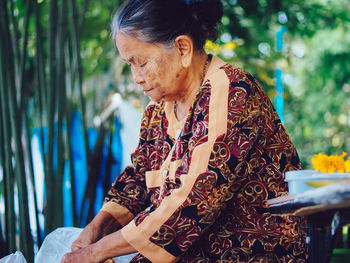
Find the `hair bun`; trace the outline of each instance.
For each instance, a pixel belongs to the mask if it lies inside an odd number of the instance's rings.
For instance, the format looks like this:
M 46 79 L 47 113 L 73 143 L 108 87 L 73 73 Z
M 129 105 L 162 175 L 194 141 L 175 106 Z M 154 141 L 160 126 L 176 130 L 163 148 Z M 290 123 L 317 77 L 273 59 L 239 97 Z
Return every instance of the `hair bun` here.
M 191 33 L 195 38 L 199 40 L 198 45 L 203 46 L 207 38 L 215 41 L 218 35 L 217 26 L 221 22 L 221 18 L 223 14 L 223 8 L 222 4 L 220 0 L 184 0 L 187 5 L 191 8 L 191 15 L 188 26 L 189 26 Z

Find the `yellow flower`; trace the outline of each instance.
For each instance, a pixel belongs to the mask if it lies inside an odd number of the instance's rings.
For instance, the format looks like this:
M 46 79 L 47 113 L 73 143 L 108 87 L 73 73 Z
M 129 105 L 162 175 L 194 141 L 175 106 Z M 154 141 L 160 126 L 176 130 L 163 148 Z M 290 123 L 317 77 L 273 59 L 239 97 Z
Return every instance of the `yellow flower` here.
M 314 155 L 313 159 L 312 157 L 312 162 L 313 166 L 316 171 L 321 171 L 322 173 L 326 173 L 328 170 L 328 166 L 329 166 L 328 162 L 327 155 L 320 153 L 318 155 Z
M 324 154 L 320 153 L 314 156 L 312 159 L 313 168 L 318 171 L 320 171 L 323 173 L 333 173 L 335 172 L 344 173 L 344 171 L 350 172 L 350 162 L 349 160 L 345 162 L 343 158 L 347 155 L 344 151 L 341 155 L 334 155 L 328 156 Z

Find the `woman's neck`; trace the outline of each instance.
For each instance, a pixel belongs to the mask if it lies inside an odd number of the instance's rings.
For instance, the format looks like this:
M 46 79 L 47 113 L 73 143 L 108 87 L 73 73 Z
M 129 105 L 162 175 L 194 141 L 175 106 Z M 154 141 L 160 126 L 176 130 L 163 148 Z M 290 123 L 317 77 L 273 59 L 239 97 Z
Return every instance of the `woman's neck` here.
M 177 120 L 181 120 L 186 117 L 192 104 L 195 97 L 199 88 L 203 84 L 201 83 L 204 79 L 204 77 L 208 67 L 207 59 L 208 55 L 204 52 L 194 54 L 192 63 L 190 68 L 186 77 L 186 83 L 183 84 L 187 87 L 181 95 L 180 99 L 175 100 L 174 109 Z

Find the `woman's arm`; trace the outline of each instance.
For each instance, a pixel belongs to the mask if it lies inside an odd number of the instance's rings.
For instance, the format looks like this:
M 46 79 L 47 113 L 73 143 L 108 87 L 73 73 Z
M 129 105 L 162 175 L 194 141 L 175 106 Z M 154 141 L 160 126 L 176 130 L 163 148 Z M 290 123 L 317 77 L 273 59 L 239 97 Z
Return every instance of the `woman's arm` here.
M 125 255 L 137 252 L 123 237 L 120 230 L 118 231 L 113 233 L 106 236 L 96 243 L 92 245 L 93 254 L 96 256 L 98 262 L 102 261 L 109 258 Z
M 76 251 L 77 250 L 85 247 L 96 242 L 105 236 L 111 233 L 116 231 L 120 228 L 120 224 L 115 219 L 112 215 L 104 211 L 100 211 L 91 222 L 84 229 L 79 236 L 77 240 L 74 241 L 71 247 L 72 251 Z

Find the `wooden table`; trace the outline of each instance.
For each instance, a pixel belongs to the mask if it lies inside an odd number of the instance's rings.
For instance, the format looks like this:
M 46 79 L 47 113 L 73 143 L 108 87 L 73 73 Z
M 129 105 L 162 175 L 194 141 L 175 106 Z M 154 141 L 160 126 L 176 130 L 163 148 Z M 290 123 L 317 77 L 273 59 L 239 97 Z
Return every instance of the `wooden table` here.
M 334 236 L 338 228 L 340 228 L 344 225 L 350 223 L 350 179 L 339 183 L 318 188 L 294 195 L 289 195 L 268 200 L 267 203 L 269 204 L 271 213 L 276 214 L 303 216 L 307 216 L 308 231 L 307 240 L 306 241 L 309 248 L 309 262 L 315 263 L 330 262 L 334 243 Z

